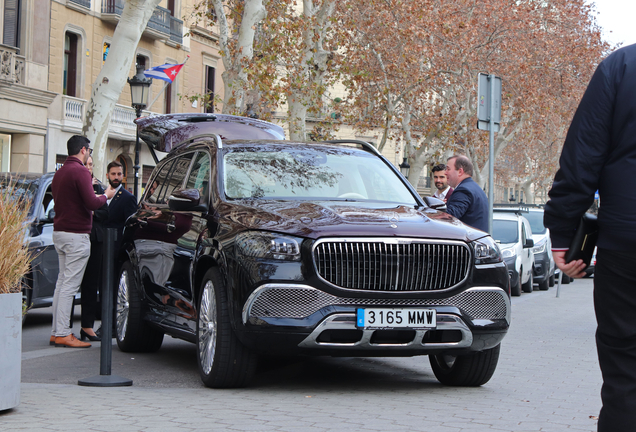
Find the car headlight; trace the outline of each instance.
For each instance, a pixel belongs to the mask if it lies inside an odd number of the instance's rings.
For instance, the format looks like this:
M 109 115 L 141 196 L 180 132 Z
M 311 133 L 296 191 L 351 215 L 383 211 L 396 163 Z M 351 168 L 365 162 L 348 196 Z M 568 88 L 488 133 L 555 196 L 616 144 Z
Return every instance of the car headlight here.
M 502 254 L 503 258 L 507 258 L 514 257 L 515 255 L 515 253 L 514 248 L 508 248 L 502 250 Z
M 236 240 L 237 250 L 241 255 L 254 258 L 260 258 L 293 261 L 300 261 L 300 249 L 299 245 L 303 239 L 273 233 L 252 231 L 247 231 L 236 236 Z
M 497 263 L 502 261 L 501 251 L 495 241 L 490 237 L 484 237 L 479 239 L 472 242 L 472 244 L 475 254 L 475 264 L 484 264 Z
M 533 248 L 533 252 L 534 254 L 538 254 L 542 253 L 546 251 L 547 241 L 547 240 L 548 239 L 544 238 L 538 242 Z

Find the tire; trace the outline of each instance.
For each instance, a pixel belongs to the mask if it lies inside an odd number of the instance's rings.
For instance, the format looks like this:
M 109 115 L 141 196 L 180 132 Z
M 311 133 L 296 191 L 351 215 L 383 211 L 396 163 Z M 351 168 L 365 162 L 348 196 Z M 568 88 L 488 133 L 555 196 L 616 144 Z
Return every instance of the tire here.
M 561 283 L 564 284 L 568 284 L 573 280 L 570 277 L 565 274 L 563 274 Z
M 538 284 L 539 289 L 542 291 L 547 291 L 549 288 L 550 287 L 549 282 L 549 278 L 545 278 L 543 281 Z
M 549 277 L 549 287 L 554 287 L 555 285 L 555 276 L 554 274 Z
M 524 284 L 522 286 L 523 291 L 527 293 L 531 293 L 533 290 L 533 276 L 531 271 L 528 281 Z
M 205 386 L 213 388 L 230 388 L 243 387 L 247 385 L 255 373 L 257 360 L 255 355 L 238 340 L 231 326 L 227 296 L 227 292 L 222 278 L 217 268 L 211 268 L 205 273 L 199 293 L 197 328 L 197 362 L 200 375 Z
M 517 279 L 517 283 L 513 285 L 511 285 L 511 296 L 520 296 L 521 294 L 521 276 L 519 275 Z
M 500 352 L 500 344 L 493 348 L 486 350 L 458 356 L 446 355 L 429 355 L 429 360 L 434 373 L 437 379 L 443 384 L 453 386 L 480 386 L 487 383 L 493 375 L 497 365 Z
M 132 264 L 128 261 L 123 264 L 119 274 L 118 282 L 116 323 L 117 333 L 117 344 L 120 349 L 125 352 L 156 352 L 161 346 L 163 341 L 164 333 L 152 326 L 143 319 L 143 312 L 139 289 L 134 276 Z

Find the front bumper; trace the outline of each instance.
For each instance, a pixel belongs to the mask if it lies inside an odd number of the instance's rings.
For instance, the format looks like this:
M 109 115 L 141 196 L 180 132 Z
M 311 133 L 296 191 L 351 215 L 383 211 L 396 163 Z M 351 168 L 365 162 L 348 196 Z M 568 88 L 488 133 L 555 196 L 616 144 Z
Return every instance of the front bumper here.
M 507 266 L 508 272 L 510 279 L 510 285 L 512 286 L 516 286 L 519 282 L 519 273 L 516 268 L 516 256 L 512 256 L 514 257 L 505 258 L 504 260 Z
M 497 287 L 474 287 L 450 297 L 437 299 L 379 299 L 338 297 L 306 285 L 282 284 L 266 284 L 254 291 L 246 303 L 242 313 L 243 329 L 239 335 L 243 342 L 258 350 L 273 353 L 296 351 L 300 353 L 319 355 L 405 356 L 434 353 L 448 350 L 479 351 L 493 347 L 502 341 L 510 324 L 510 300 L 506 291 Z M 428 330 L 397 329 L 364 330 L 356 327 L 356 309 L 360 307 L 412 307 L 433 308 L 437 310 L 437 328 Z
M 535 264 L 533 273 L 533 277 L 535 282 L 540 283 L 546 280 L 550 277 L 550 259 L 547 251 L 534 255 L 535 259 Z

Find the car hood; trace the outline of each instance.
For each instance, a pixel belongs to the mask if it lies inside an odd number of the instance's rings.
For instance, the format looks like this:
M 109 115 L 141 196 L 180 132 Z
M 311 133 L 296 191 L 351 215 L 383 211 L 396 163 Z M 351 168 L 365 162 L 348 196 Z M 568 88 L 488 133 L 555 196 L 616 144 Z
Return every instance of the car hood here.
M 448 214 L 425 207 L 416 209 L 412 206 L 381 203 L 333 201 L 306 202 L 242 200 L 234 203 L 223 203 L 219 210 L 220 214 L 247 229 L 254 229 L 285 233 L 302 237 L 315 239 L 327 236 L 352 237 L 370 236 L 385 237 L 413 237 L 470 241 L 486 236 L 486 233 L 467 226 Z

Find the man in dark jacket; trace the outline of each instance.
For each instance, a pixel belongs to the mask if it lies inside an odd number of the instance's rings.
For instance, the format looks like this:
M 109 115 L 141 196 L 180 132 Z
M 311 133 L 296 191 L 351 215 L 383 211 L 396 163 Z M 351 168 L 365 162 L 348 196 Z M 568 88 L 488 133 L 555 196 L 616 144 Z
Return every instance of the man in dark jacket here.
M 468 157 L 461 155 L 454 155 L 448 159 L 446 166 L 446 175 L 448 179 L 448 184 L 454 188 L 452 195 L 448 199 L 446 212 L 457 218 L 466 224 L 486 232 L 488 231 L 488 200 L 486 194 L 472 178 L 473 171 L 473 167 L 472 163 Z
M 111 228 L 116 229 L 117 233 L 116 241 L 114 246 L 115 254 L 118 254 L 122 243 L 122 235 L 126 220 L 137 211 L 137 202 L 135 197 L 123 186 L 122 182 L 124 177 L 122 164 L 117 161 L 111 161 L 107 167 L 107 176 L 110 187 L 114 189 L 115 193 L 114 197 L 108 200 L 108 215 L 103 224 L 104 229 Z M 112 321 L 113 329 L 112 336 L 116 338 L 116 311 L 117 289 L 113 290 L 113 317 Z M 98 332 L 101 338 L 101 327 Z
M 107 199 L 113 196 L 114 192 L 113 188 L 108 188 L 104 195 L 96 196 L 93 189 L 91 176 L 85 164 L 91 152 L 88 138 L 75 135 L 67 141 L 68 157 L 63 166 L 56 172 L 52 182 L 52 192 L 55 204 L 54 230 L 52 236 L 59 259 L 59 271 L 54 294 L 52 332 L 50 342 L 56 346 L 78 348 L 91 347 L 89 343 L 79 341 L 71 332 L 69 324 L 74 298 L 79 289 L 90 253 L 90 242 L 89 235 L 92 225 L 92 212 L 106 203 Z
M 599 237 L 594 282 L 594 301 L 597 324 L 596 338 L 599 363 L 604 381 L 601 392 L 603 406 L 599 415 L 598 430 L 602 432 L 633 431 L 636 424 L 636 251 L 636 177 L 633 173 L 636 168 L 636 45 L 631 45 L 614 52 L 599 65 L 592 78 L 571 123 L 560 158 L 560 168 L 556 174 L 544 215 L 545 226 L 550 229 L 554 260 L 562 271 L 572 277 L 584 276 L 585 263 L 580 260 L 565 263 L 565 256 L 580 218 L 593 202 L 595 191 L 599 191 L 602 204 L 599 208 Z

